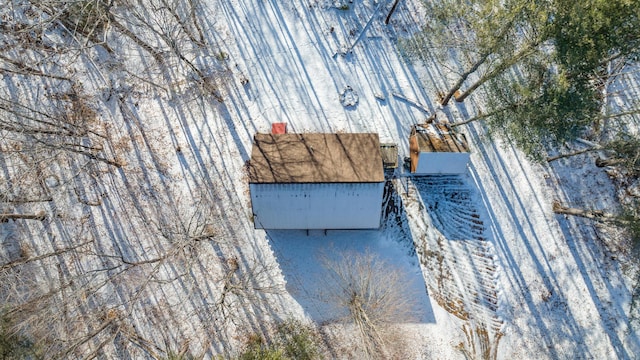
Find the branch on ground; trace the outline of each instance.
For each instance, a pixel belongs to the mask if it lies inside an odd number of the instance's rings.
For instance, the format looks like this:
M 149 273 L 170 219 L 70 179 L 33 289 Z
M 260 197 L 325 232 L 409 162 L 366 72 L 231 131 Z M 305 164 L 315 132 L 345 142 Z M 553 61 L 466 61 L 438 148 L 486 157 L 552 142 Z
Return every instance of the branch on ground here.
M 20 219 L 31 220 L 37 220 L 42 221 L 46 219 L 46 216 L 44 211 L 40 211 L 40 212 L 33 214 L 28 214 L 6 213 L 0 213 L 0 222 L 6 222 L 9 220 L 16 220 Z
M 619 221 L 619 217 L 614 214 L 606 212 L 603 210 L 589 210 L 574 208 L 567 207 L 563 205 L 556 200 L 553 204 L 553 209 L 554 213 L 559 214 L 569 215 L 581 217 L 604 222 L 615 222 Z

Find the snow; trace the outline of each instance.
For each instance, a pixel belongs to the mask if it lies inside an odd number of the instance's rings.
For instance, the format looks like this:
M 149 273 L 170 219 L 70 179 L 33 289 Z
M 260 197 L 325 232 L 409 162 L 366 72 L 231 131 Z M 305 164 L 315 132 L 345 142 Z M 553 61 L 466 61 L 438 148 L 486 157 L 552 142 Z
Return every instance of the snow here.
M 473 97 L 440 110 L 434 99 L 457 75 L 437 63 L 419 64 L 409 62 L 397 49 L 398 39 L 409 36 L 421 23 L 419 0 L 402 0 L 388 27 L 383 24 L 390 4 L 371 0 L 349 2 L 349 10 L 338 10 L 330 0 L 268 1 L 242 0 L 202 1 L 206 39 L 216 46 L 215 52 L 192 50 L 195 65 L 210 64 L 217 93 L 204 98 L 200 86 L 179 77 L 190 69 L 178 61 L 166 73 L 150 64 L 132 42 L 121 43 L 123 64 L 112 64 L 112 72 L 97 75 L 88 64 L 86 91 L 93 91 L 113 145 L 104 151 L 126 163 L 121 169 L 98 171 L 80 180 L 59 168 L 46 179 L 47 186 L 56 188 L 55 202 L 47 209 L 58 216 L 83 224 L 72 232 L 39 225 L 21 225 L 37 248 L 50 249 L 81 238 L 95 238 L 97 246 L 75 265 L 89 269 L 123 259 L 132 264 L 125 275 L 100 273 L 95 276 L 106 281 L 99 295 L 88 299 L 122 312 L 142 339 L 177 350 L 185 344 L 195 354 L 233 354 L 248 332 L 267 332 L 269 324 L 290 317 L 313 320 L 318 327 L 349 333 L 348 327 L 331 323 L 336 317 L 323 297 L 325 272 L 320 257 L 352 252 L 370 252 L 403 273 L 406 296 L 415 299 L 419 316 L 415 322 L 403 324 L 410 358 L 464 359 L 463 349 L 478 359 L 485 345 L 497 359 L 556 358 L 635 358 L 640 352 L 640 339 L 629 318 L 631 279 L 598 238 L 608 233 L 581 219 L 566 218 L 552 213 L 553 200 L 597 208 L 613 203 L 615 195 L 608 176 L 580 157 L 544 166 L 530 163 L 519 151 L 488 136 L 479 122 L 460 127 L 471 146 L 471 162 L 465 175 L 398 178 L 388 185 L 395 187 L 394 203 L 379 230 L 323 231 L 254 230 L 245 168 L 254 132 L 268 132 L 273 122 L 287 122 L 289 132 L 379 132 L 381 142 L 398 143 L 401 159 L 408 154 L 408 136 L 412 125 L 426 120 L 425 108 L 452 122 L 467 119 L 481 107 Z M 221 285 L 234 264 L 256 277 L 249 282 L 236 277 L 240 291 L 229 296 L 229 321 L 217 318 Z M 186 239 L 213 230 L 218 240 L 181 248 Z M 13 236 L 2 226 L 3 243 Z M 147 353 L 127 348 L 132 358 Z M 114 344 L 113 357 L 125 350 Z M 168 253 L 167 262 L 152 262 Z M 3 246 L 3 255 L 17 250 Z M 215 59 L 223 53 L 224 67 Z
M 531 164 L 517 150 L 484 140 L 484 130 L 477 124 L 462 129 L 473 142 L 472 159 L 465 185 L 475 200 L 470 205 L 476 207 L 486 227 L 486 257 L 496 266 L 491 285 L 499 305 L 493 320 L 505 323 L 495 330 L 502 332 L 497 351 L 498 358 L 631 358 L 640 351 L 637 335 L 629 326 L 624 308 L 630 296 L 621 269 L 609 261 L 589 225 L 579 220 L 559 218 L 551 212 L 552 199 L 564 199 L 562 186 L 547 186 L 545 178 L 564 178 L 553 173 L 572 174 L 584 181 L 601 181 L 602 176 L 586 179 L 576 169 L 551 169 Z M 397 91 L 435 111 L 434 97 L 444 80 L 429 81 L 429 75 L 443 71 L 432 67 L 426 71 L 405 62 L 393 45 L 398 33 L 418 19 L 417 2 L 406 1 L 400 7 L 391 26 L 385 27 L 378 21 L 373 21 L 364 39 L 345 56 L 333 55 L 355 40 L 349 31 L 362 29 L 377 5 L 366 1 L 353 3 L 353 9 L 345 13 L 328 7 L 322 2 L 295 4 L 270 3 L 250 4 L 232 1 L 225 4 L 230 21 L 246 21 L 244 27 L 233 32 L 234 46 L 241 59 L 231 56 L 250 81 L 248 90 L 241 99 L 245 106 L 231 117 L 250 119 L 258 130 L 268 129 L 269 121 L 287 121 L 295 131 L 327 131 L 380 132 L 382 140 L 399 143 L 402 153 L 407 154 L 407 136 L 412 124 L 422 121 L 426 116 L 423 112 L 391 97 L 389 93 Z M 312 318 L 320 322 L 325 311 L 314 299 L 322 269 L 314 258 L 323 252 L 368 249 L 403 267 L 415 262 L 415 258 L 393 254 L 394 236 L 381 232 L 355 232 L 306 235 L 300 232 L 281 232 L 267 233 L 294 297 Z M 427 320 L 417 330 L 429 340 L 417 347 L 450 358 L 461 357 L 455 347 L 462 339 L 461 321 L 443 310 L 433 298 L 433 289 L 429 288 L 430 300 L 424 301 Z M 359 95 L 358 104 L 344 108 L 339 102 L 341 92 L 348 86 Z M 452 122 L 463 114 L 476 112 L 470 105 L 460 104 L 447 114 Z M 453 259 L 463 264 L 466 248 L 451 249 Z M 475 321 L 489 321 L 474 313 Z M 434 226 L 427 226 L 423 230 L 430 235 Z M 446 238 L 452 247 L 459 240 Z M 477 266 L 472 261 L 470 271 Z
M 433 323 L 435 320 L 416 256 L 408 251 L 408 244 L 399 243 L 397 239 L 402 239 L 396 231 L 350 230 L 312 230 L 308 234 L 304 231 L 275 230 L 266 232 L 283 270 L 289 291 L 303 307 L 309 316 L 318 323 L 327 323 L 333 320 L 337 320 L 336 311 L 326 299 L 327 285 L 327 270 L 323 265 L 323 258 L 336 259 L 338 254 L 374 253 L 378 259 L 392 266 L 397 266 L 403 275 L 403 291 L 416 302 L 416 323 Z

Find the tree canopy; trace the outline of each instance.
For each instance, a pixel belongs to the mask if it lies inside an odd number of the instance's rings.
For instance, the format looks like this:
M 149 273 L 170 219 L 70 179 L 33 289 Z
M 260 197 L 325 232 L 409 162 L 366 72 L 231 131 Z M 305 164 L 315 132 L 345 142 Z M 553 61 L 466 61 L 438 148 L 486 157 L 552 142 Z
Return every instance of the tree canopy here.
M 590 0 L 579 2 L 564 0 L 527 1 L 522 0 L 498 1 L 469 1 L 448 0 L 431 4 L 430 39 L 437 46 L 449 47 L 469 64 L 460 73 L 459 80 L 441 97 L 444 106 L 455 93 L 457 101 L 462 101 L 475 90 L 482 89 L 488 101 L 484 117 L 488 120 L 490 131 L 501 134 L 512 141 L 534 159 L 544 159 L 544 148 L 549 142 L 557 144 L 575 139 L 586 128 L 598 120 L 606 100 L 607 89 L 602 86 L 609 65 L 614 61 L 625 63 L 637 60 L 640 53 L 640 8 L 631 0 Z

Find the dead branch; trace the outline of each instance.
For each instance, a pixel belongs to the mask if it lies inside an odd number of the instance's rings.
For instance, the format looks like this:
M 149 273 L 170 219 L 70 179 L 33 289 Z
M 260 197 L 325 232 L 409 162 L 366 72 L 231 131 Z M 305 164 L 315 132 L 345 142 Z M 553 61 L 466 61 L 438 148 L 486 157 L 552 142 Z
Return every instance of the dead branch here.
M 3 197 L 7 195 L 2 195 L 4 196 L 0 196 L 0 202 L 5 203 L 17 203 L 21 204 L 30 203 L 45 202 L 49 202 L 53 200 L 51 197 L 37 198 L 15 197 L 10 198 L 8 197 Z
M 64 150 L 82 155 L 90 159 L 98 161 L 115 167 L 120 168 L 126 164 L 122 161 L 108 159 L 97 155 L 91 152 L 84 151 L 73 147 L 66 146 L 56 146 L 51 144 L 43 143 L 43 145 L 56 149 Z
M 430 110 L 425 106 L 421 104 L 416 100 L 407 98 L 407 97 L 399 93 L 393 91 L 392 95 L 397 98 L 404 101 L 422 111 L 428 114 L 431 114 L 431 110 Z M 433 116 L 435 115 L 430 115 Z
M 86 241 L 71 247 L 63 248 L 56 250 L 52 252 L 40 255 L 33 257 L 24 258 L 20 259 L 4 264 L 0 266 L 0 270 L 5 270 L 17 267 L 18 266 L 42 260 L 47 258 L 61 255 L 77 249 L 94 241 L 92 240 Z
M 116 319 L 114 318 L 110 318 L 105 321 L 96 329 L 79 340 L 70 346 L 62 352 L 62 356 L 59 358 L 66 358 L 79 347 L 95 338 L 102 332 L 110 326 L 113 325 Z M 117 334 L 117 330 L 113 332 Z
M 623 164 L 627 161 L 626 159 L 616 158 L 608 158 L 606 159 L 598 157 L 595 162 L 596 166 L 599 167 L 615 166 Z
M 108 14 L 110 24 L 120 32 L 131 39 L 133 41 L 139 46 L 153 56 L 153 57 L 159 65 L 164 65 L 165 63 L 164 59 L 160 52 L 158 51 L 141 39 L 135 34 L 119 22 L 112 13 Z
M 37 69 L 31 67 L 21 62 L 12 59 L 4 55 L 0 54 L 0 59 L 16 67 L 18 69 L 13 71 L 5 68 L 6 70 L 20 74 L 27 75 L 33 75 L 37 76 L 69 81 L 71 79 L 68 77 L 45 73 Z
M 145 339 L 135 332 L 135 330 L 127 328 L 122 328 L 124 329 L 120 329 L 122 335 L 123 335 L 133 344 L 141 349 L 154 359 L 162 359 L 163 357 L 159 355 L 164 351 L 150 341 Z
M 39 213 L 33 214 L 25 214 L 5 213 L 1 213 L 0 216 L 0 222 L 6 222 L 9 220 L 25 219 L 26 220 L 36 220 L 43 221 L 47 218 L 44 211 L 40 211 Z
M 90 22 L 89 27 L 85 26 L 80 26 L 72 21 L 68 13 L 68 8 L 63 6 L 55 6 L 55 3 L 50 3 L 43 1 L 35 2 L 35 6 L 50 17 L 46 21 L 46 23 L 55 23 L 63 29 L 75 39 L 80 44 L 75 34 L 79 34 L 89 42 L 89 41 L 96 45 L 99 45 L 109 53 L 114 53 L 114 51 L 104 40 L 97 38 L 96 29 L 100 26 L 104 26 L 105 19 L 103 14 L 94 20 Z M 94 7 L 100 11 L 108 11 L 105 4 L 96 3 Z M 41 24 L 40 26 L 45 26 L 45 24 Z
M 602 210 L 589 210 L 574 208 L 565 207 L 556 200 L 553 204 L 553 209 L 554 213 L 558 214 L 562 214 L 576 216 L 604 222 L 614 222 L 619 221 L 619 217 L 613 214 L 606 212 Z
M 199 30 L 200 39 L 196 39 L 196 38 L 185 22 L 185 20 L 179 15 L 175 5 L 169 4 L 166 0 L 162 0 L 165 9 L 167 9 L 171 14 L 171 15 L 178 24 L 182 30 L 189 38 L 191 42 L 200 46 L 204 46 L 204 37 L 199 28 L 195 17 L 190 16 L 193 20 L 194 26 Z M 193 0 L 189 0 L 190 13 L 193 14 L 195 10 L 193 9 L 194 7 Z
M 247 302 L 257 302 L 262 294 L 277 294 L 285 292 L 284 284 L 273 282 L 272 275 L 275 265 L 265 264 L 259 259 L 249 259 L 246 265 L 240 263 L 236 257 L 232 257 L 228 259 L 222 259 L 225 273 L 217 282 L 221 285 L 222 291 L 212 306 L 215 312 L 220 314 L 222 322 L 231 321 L 235 321 L 234 312 L 238 310 L 238 305 Z
M 205 37 L 202 29 L 199 23 L 198 16 L 197 18 L 196 12 L 197 8 L 196 1 L 198 0 L 189 0 L 189 5 L 190 15 L 192 22 L 198 33 L 200 39 L 199 43 L 203 45 L 205 44 Z
M 92 201 L 87 198 L 81 195 L 79 190 L 75 187 L 73 188 L 74 192 L 76 195 L 77 200 L 81 203 L 88 206 L 98 206 L 102 205 L 102 201 L 101 198 L 96 199 L 98 200 Z M 104 196 L 104 195 L 105 194 L 101 195 Z
M 547 162 L 550 162 L 558 160 L 564 158 L 575 156 L 586 153 L 595 151 L 600 150 L 603 148 L 599 146 L 596 147 L 590 148 L 589 148 L 576 151 L 569 153 L 561 154 L 553 156 L 547 157 Z

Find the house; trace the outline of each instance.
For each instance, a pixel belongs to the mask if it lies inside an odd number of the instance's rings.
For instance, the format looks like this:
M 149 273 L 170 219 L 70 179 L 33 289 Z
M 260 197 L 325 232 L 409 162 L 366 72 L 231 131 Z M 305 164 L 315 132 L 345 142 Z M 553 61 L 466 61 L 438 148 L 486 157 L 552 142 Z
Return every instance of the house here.
M 259 133 L 254 136 L 251 158 L 248 165 L 250 194 L 255 228 L 270 229 L 372 229 L 380 227 L 384 182 L 384 176 L 380 146 L 378 135 L 373 133 L 351 133 L 265 134 Z
M 413 174 L 458 174 L 466 172 L 470 157 L 468 145 L 464 135 L 456 133 L 449 125 L 441 123 L 431 123 L 427 124 L 414 125 L 409 138 L 410 156 L 410 172 Z

